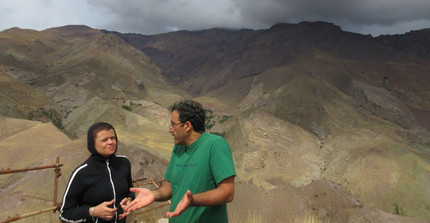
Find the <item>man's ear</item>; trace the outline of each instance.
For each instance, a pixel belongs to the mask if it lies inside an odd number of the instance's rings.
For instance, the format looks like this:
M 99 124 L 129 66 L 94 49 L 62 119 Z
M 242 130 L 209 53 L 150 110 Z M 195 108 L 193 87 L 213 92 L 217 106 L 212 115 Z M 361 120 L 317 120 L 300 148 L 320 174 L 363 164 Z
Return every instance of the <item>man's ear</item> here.
M 188 133 L 188 131 L 193 131 L 193 127 L 191 123 L 192 122 L 186 121 L 184 124 L 185 129 Z

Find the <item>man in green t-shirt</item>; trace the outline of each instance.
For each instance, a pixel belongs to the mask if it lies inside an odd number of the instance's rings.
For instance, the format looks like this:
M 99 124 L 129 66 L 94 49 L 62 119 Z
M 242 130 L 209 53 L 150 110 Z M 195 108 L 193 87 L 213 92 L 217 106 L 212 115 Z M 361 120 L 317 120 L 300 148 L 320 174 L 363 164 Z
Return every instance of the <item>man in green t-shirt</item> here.
M 120 217 L 125 217 L 132 211 L 139 209 L 148 205 L 155 201 L 165 201 L 171 198 L 171 205 L 169 211 L 166 216 L 170 218 L 168 222 L 185 222 L 189 223 L 194 222 L 215 222 L 219 223 L 228 222 L 227 212 L 227 208 L 226 204 L 232 201 L 234 196 L 234 178 L 236 174 L 234 167 L 233 160 L 230 148 L 228 144 L 222 137 L 210 134 L 205 132 L 205 112 L 200 103 L 190 100 L 176 102 L 171 108 L 171 122 L 169 126 L 169 131 L 172 135 L 175 143 L 172 153 L 170 162 L 164 176 L 166 181 L 159 189 L 151 191 L 144 188 L 131 188 L 130 191 L 137 193 L 136 198 L 126 206 L 123 206 L 124 214 Z

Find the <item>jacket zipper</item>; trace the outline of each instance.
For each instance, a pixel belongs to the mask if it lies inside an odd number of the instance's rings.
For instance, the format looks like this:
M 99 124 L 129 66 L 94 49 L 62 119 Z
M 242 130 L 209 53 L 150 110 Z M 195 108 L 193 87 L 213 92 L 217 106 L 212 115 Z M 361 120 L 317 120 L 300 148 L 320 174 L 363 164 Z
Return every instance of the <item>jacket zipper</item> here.
M 113 208 L 117 207 L 116 206 L 116 196 L 115 187 L 113 182 L 110 168 L 109 164 L 109 160 L 106 160 L 107 169 L 109 174 L 109 177 L 113 191 L 114 199 Z M 115 223 L 117 222 L 117 213 L 115 213 Z

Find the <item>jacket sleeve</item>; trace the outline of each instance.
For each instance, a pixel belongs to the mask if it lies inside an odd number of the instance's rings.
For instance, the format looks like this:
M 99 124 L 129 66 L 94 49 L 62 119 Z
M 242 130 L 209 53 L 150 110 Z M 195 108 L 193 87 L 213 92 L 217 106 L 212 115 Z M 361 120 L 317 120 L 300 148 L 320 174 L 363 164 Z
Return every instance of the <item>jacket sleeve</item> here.
M 132 177 L 131 168 L 131 164 L 129 160 L 127 158 L 128 163 L 127 161 L 129 167 L 128 168 L 129 172 L 128 170 L 128 177 L 127 175 L 128 180 L 129 190 L 132 186 L 133 187 Z M 133 192 L 129 192 L 128 197 L 132 198 L 133 201 L 135 198 L 135 194 Z
M 63 197 L 62 205 L 60 209 L 60 213 L 59 217 L 62 222 L 85 222 L 91 221 L 92 217 L 90 216 L 89 211 L 90 205 L 81 203 L 83 194 L 84 187 L 82 183 L 82 174 L 79 174 L 80 168 L 74 171 L 70 179 Z

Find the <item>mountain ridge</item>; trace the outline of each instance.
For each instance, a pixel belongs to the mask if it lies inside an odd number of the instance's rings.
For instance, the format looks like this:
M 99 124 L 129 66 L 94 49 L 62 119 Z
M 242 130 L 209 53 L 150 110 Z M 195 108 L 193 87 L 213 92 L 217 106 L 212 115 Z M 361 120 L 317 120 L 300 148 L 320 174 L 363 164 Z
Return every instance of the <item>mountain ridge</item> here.
M 430 215 L 427 209 L 430 193 L 426 186 L 429 182 L 430 126 L 430 92 L 428 71 L 430 66 L 428 59 L 380 43 L 377 38 L 343 31 L 334 24 L 322 22 L 305 22 L 297 24 L 277 24 L 266 30 L 234 30 L 216 29 L 193 31 L 181 31 L 150 36 L 95 30 L 85 26 L 68 26 L 38 31 L 13 29 L 0 33 L 0 72 L 4 81 L 0 90 L 1 101 L 0 110 L 2 115 L 43 121 L 58 120 L 56 126 L 78 143 L 93 122 L 106 121 L 114 125 L 133 157 L 134 168 L 141 173 L 140 165 L 145 164 L 152 174 L 161 175 L 171 152 L 172 142 L 168 132 L 169 114 L 168 106 L 179 99 L 190 98 L 201 102 L 207 110 L 207 130 L 225 137 L 231 146 L 238 173 L 237 186 L 243 190 L 264 195 L 276 191 L 303 205 L 293 209 L 298 212 L 313 211 L 334 217 L 333 221 L 352 222 L 365 219 L 413 222 L 424 222 Z M 242 194 L 232 206 L 242 217 L 247 212 L 244 203 L 250 203 L 252 199 Z M 274 208 L 268 212 L 280 214 L 285 209 L 277 198 L 272 197 L 263 204 Z M 320 197 L 337 184 L 342 188 L 319 203 L 310 193 L 315 193 Z M 345 196 L 344 190 L 351 193 L 346 202 L 336 202 L 335 197 Z M 43 116 L 30 116 L 29 104 Z M 414 218 L 408 219 L 387 213 L 403 214 Z M 299 196 L 293 196 L 289 191 L 302 191 Z M 78 162 L 77 158 L 69 157 L 71 162 Z M 37 96 L 30 99 L 24 95 Z M 157 168 L 150 168 L 152 162 Z M 324 205 L 334 205 L 331 209 Z
M 235 78 L 262 72 L 270 67 L 275 67 L 289 63 L 294 63 L 295 59 L 315 47 L 339 57 L 357 60 L 398 61 L 402 59 L 390 55 L 397 55 L 395 47 L 387 47 L 371 36 L 345 32 L 333 24 L 324 22 L 303 22 L 298 24 L 277 24 L 266 30 L 245 30 L 213 29 L 198 31 L 181 31 L 149 36 L 134 34 L 128 34 L 114 33 L 130 44 L 146 53 L 163 69 L 163 74 L 167 76 L 173 83 L 186 88 L 195 95 L 201 95 L 213 90 Z M 203 80 L 191 84 L 189 79 L 196 79 L 203 76 Z M 221 80 L 212 78 L 222 76 Z M 217 68 L 211 70 L 211 66 Z M 211 73 L 207 74 L 208 69 Z

